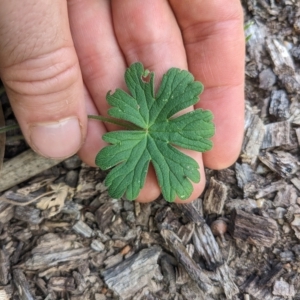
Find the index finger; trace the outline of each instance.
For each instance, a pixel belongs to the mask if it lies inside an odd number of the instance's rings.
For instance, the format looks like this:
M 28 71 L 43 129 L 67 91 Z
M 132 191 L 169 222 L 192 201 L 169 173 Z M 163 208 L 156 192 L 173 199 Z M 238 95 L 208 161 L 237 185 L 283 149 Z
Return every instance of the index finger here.
M 203 0 L 190 0 L 186 1 L 176 0 L 169 0 L 181 29 L 186 50 L 189 70 L 191 71 L 197 80 L 201 81 L 204 85 L 204 90 L 197 108 L 209 109 L 213 112 L 216 129 L 216 133 L 213 139 L 214 145 L 212 150 L 204 154 L 203 158 L 205 166 L 215 169 L 220 169 L 230 166 L 237 158 L 239 154 L 243 138 L 244 118 L 244 80 L 245 40 L 243 26 L 243 11 L 239 0 L 232 0 L 228 1 L 214 0 L 207 1 Z

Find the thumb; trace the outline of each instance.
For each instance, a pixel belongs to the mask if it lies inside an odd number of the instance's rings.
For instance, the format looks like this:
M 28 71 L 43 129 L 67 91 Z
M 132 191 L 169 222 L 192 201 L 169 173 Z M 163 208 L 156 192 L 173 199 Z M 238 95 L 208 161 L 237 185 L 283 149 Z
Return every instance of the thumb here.
M 85 134 L 87 123 L 81 74 L 69 27 L 66 1 L 54 0 L 37 1 L 33 0 L 23 0 L 21 5 L 18 0 L 1 1 L 0 8 L 0 76 L 4 84 L 14 112 L 29 145 L 37 152 L 47 157 L 56 158 L 65 158 L 77 152 L 82 144 Z

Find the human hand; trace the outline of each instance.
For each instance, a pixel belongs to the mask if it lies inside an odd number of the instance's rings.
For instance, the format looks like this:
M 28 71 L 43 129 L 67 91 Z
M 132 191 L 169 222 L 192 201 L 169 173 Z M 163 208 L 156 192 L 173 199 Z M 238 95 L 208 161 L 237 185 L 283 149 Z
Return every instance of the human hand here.
M 119 87 L 124 88 L 123 75 L 127 66 L 136 61 L 141 61 L 146 68 L 156 73 L 156 87 L 163 74 L 171 67 L 187 69 L 200 81 L 204 84 L 205 89 L 197 106 L 213 112 L 216 131 L 213 150 L 203 154 L 193 151 L 183 150 L 200 163 L 201 181 L 194 185 L 194 191 L 189 200 L 197 198 L 203 190 L 205 185 L 204 166 L 214 169 L 220 169 L 230 166 L 236 159 L 239 153 L 243 137 L 244 115 L 244 50 L 243 13 L 239 0 L 224 1 L 218 0 L 205 1 L 201 0 L 154 0 L 150 1 L 136 0 L 93 0 L 75 1 L 47 0 L 43 1 L 25 0 L 21 3 L 16 0 L 1 2 L 0 9 L 0 74 L 16 117 L 29 144 L 35 151 L 47 157 L 58 158 L 66 157 L 78 152 L 83 161 L 93 166 L 98 151 L 105 145 L 100 136 L 108 130 L 113 130 L 114 126 L 91 120 L 87 122 L 87 114 L 96 114 L 107 115 L 108 105 L 105 99 L 107 91 Z M 152 201 L 159 196 L 160 192 L 153 169 L 150 168 L 146 183 L 138 198 L 142 202 Z

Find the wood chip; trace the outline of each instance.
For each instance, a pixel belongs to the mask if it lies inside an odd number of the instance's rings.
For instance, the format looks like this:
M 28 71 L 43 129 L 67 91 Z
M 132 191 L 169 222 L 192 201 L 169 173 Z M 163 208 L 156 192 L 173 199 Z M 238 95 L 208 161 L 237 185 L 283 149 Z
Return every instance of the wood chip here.
M 87 224 L 80 220 L 74 224 L 72 228 L 75 231 L 81 235 L 88 238 L 92 237 L 93 233 L 93 231 Z
M 265 134 L 265 127 L 262 121 L 258 116 L 248 112 L 249 116 L 249 120 L 248 124 L 246 128 L 244 139 L 242 147 L 242 156 L 243 162 L 247 163 L 252 164 L 254 163 L 259 153 Z
M 288 152 L 280 151 L 275 151 L 273 152 L 268 152 L 262 153 L 259 157 L 260 161 L 263 163 L 273 171 L 277 173 L 282 177 L 284 178 L 288 178 L 290 177 L 298 171 L 299 167 L 298 159 Z
M 265 133 L 261 147 L 261 149 L 265 149 L 272 148 L 284 145 L 288 145 L 291 144 L 290 137 L 290 123 L 287 121 L 281 121 L 283 122 L 272 123 L 265 125 Z
M 127 299 L 134 294 L 139 290 L 147 285 L 153 276 L 155 272 L 158 267 L 157 262 L 159 256 L 161 252 L 161 248 L 154 246 L 147 249 L 142 250 L 128 259 L 110 269 L 106 270 L 102 272 L 104 279 L 109 288 L 119 295 L 120 299 Z
M 204 211 L 208 214 L 221 214 L 223 209 L 224 204 L 227 197 L 227 193 L 228 189 L 226 185 L 221 182 L 216 180 L 212 177 L 209 182 L 209 185 L 205 193 L 203 205 Z
M 254 275 L 250 276 L 244 284 L 243 284 L 241 288 L 256 299 L 264 299 L 270 300 L 274 299 L 272 294 L 271 291 L 271 287 L 275 280 L 283 274 L 284 270 L 281 264 L 279 264 L 274 267 L 266 274 L 261 278 L 258 276 Z
M 289 207 L 294 204 L 296 204 L 297 200 L 298 197 L 297 192 L 294 186 L 290 184 L 286 184 L 286 182 L 282 189 L 280 189 L 277 193 L 275 198 L 273 202 L 275 207 Z
M 296 188 L 300 191 L 300 179 L 297 177 L 295 177 L 291 179 L 291 181 Z
M 277 191 L 278 191 L 286 187 L 286 182 L 283 180 L 279 180 L 281 181 L 272 182 L 271 184 L 264 187 L 261 187 L 257 193 L 256 192 L 255 198 L 258 199 Z
M 295 68 L 294 63 L 292 57 L 290 53 L 283 43 L 282 44 L 279 40 L 272 38 L 267 38 L 266 41 L 266 47 L 270 55 L 274 65 L 274 72 L 278 75 L 286 74 L 293 75 L 295 74 Z
M 28 150 L 3 164 L 3 168 L 0 171 L 0 192 L 8 189 L 15 185 L 25 181 L 30 178 L 58 164 L 63 160 L 55 160 L 43 157 L 37 154 L 31 150 Z
M 269 109 L 269 113 L 274 116 L 278 118 L 276 119 L 282 120 L 286 120 L 290 117 L 289 106 L 289 100 L 287 95 L 285 91 L 283 90 L 274 90 L 276 91 L 272 91 Z
M 9 281 L 10 271 L 10 264 L 9 257 L 5 249 L 0 249 L 0 284 L 3 285 L 7 285 Z
M 289 285 L 286 281 L 282 280 L 276 280 L 274 284 L 273 290 L 273 294 L 277 296 L 288 297 L 290 298 L 295 296 L 296 292 L 294 287 L 293 285 Z
M 19 298 L 22 300 L 34 300 L 34 298 L 31 293 L 28 282 L 23 272 L 19 269 L 14 269 L 13 272 L 13 279 L 14 283 L 16 286 L 19 294 Z
M 181 241 L 175 233 L 169 230 L 164 229 L 161 230 L 161 234 L 165 240 L 169 247 L 177 259 L 184 267 L 187 272 L 190 276 L 197 284 L 201 290 L 205 293 L 209 294 L 213 287 L 212 282 L 210 279 L 203 271 L 195 262 L 190 256 Z
M 275 243 L 277 239 L 277 235 L 278 227 L 276 221 L 270 218 L 258 216 L 251 214 L 245 212 L 241 210 L 233 210 L 231 218 L 231 223 L 229 227 L 229 230 L 234 238 L 242 240 L 254 245 L 266 247 L 271 247 Z

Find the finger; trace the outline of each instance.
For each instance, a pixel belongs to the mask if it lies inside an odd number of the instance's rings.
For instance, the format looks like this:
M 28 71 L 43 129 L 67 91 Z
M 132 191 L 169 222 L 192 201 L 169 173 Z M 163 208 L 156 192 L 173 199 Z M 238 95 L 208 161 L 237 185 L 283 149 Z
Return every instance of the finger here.
M 86 138 L 83 145 L 77 153 L 83 162 L 84 162 L 90 166 L 96 167 L 95 161 L 95 157 L 99 150 L 108 145 L 103 141 L 102 136 L 107 131 L 103 123 L 92 119 L 88 121 Z M 88 115 L 98 115 L 98 111 L 86 87 L 84 88 L 85 96 L 86 110 Z
M 126 67 L 126 65 L 115 37 L 111 18 L 110 5 L 110 0 L 68 0 L 68 6 L 70 25 L 73 38 L 82 71 L 83 80 L 94 105 L 88 104 L 89 109 L 88 113 L 91 114 L 106 116 L 109 106 L 106 100 L 106 95 L 109 90 L 113 90 L 124 87 L 124 80 L 123 78 Z M 99 121 L 93 120 L 89 120 L 88 125 L 87 137 L 84 145 L 79 152 L 81 158 L 90 165 L 94 165 L 95 158 L 99 150 L 106 144 L 102 141 L 103 127 Z M 109 124 L 104 125 L 110 130 L 116 129 L 115 125 Z
M 147 69 L 155 72 L 156 78 L 155 82 L 157 87 L 163 74 L 171 67 L 177 67 L 183 69 L 187 69 L 187 61 L 180 30 L 167 1 L 155 0 L 151 1 L 135 0 L 128 1 L 112 0 L 112 9 L 115 32 L 120 46 L 128 65 L 137 61 L 141 61 Z M 153 172 L 150 168 L 145 187 L 138 197 L 138 201 L 145 202 L 153 200 L 160 195 L 160 190 Z M 204 172 L 202 171 L 200 183 L 194 185 L 194 192 L 190 199 L 195 198 L 202 192 L 205 180 Z M 203 170 L 202 164 L 201 154 L 191 151 L 189 153 L 201 166 L 201 170 Z
M 22 1 L 22 9 L 20 9 L 20 2 L 16 0 L 2 1 L 0 13 L 0 73 L 13 109 L 26 139 L 30 146 L 39 153 L 45 156 L 53 158 L 64 158 L 77 152 L 85 137 L 87 122 L 84 100 L 82 79 L 78 62 L 69 28 L 66 2 L 59 0 L 48 0 L 42 1 L 26 0 Z
M 184 1 L 176 0 L 169 0 L 181 28 L 188 61 L 189 70 L 194 74 L 195 78 L 204 84 L 204 92 L 201 96 L 201 101 L 196 107 L 212 110 L 214 116 L 214 120 L 216 127 L 216 133 L 213 139 L 214 145 L 213 149 L 203 155 L 205 166 L 215 169 L 219 169 L 227 167 L 233 163 L 238 157 L 242 143 L 244 118 L 244 67 L 245 39 L 243 29 L 243 14 L 240 1 L 236 0 L 227 1 L 225 6 L 224 1 L 218 0 L 209 1 L 195 0 Z

